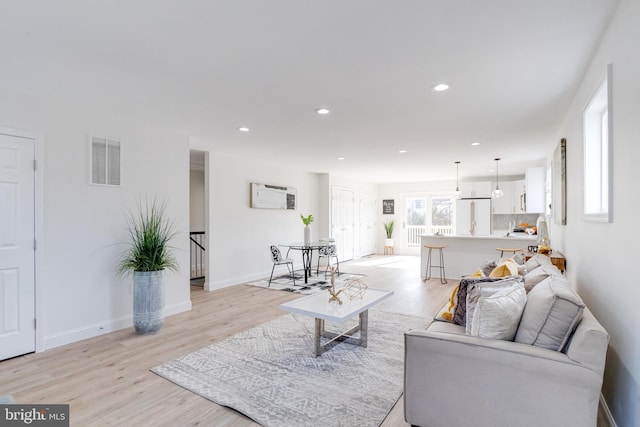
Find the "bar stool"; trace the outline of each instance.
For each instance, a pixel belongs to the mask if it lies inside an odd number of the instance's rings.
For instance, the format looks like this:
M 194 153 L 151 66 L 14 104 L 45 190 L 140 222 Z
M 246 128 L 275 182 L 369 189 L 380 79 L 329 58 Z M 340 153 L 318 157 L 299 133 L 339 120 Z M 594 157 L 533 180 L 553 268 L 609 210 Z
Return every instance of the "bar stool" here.
M 440 268 L 440 280 L 441 284 L 446 284 L 448 283 L 445 277 L 445 267 L 443 253 L 443 249 L 447 246 L 425 245 L 423 246 L 428 249 L 428 253 L 426 270 L 425 275 L 425 281 L 431 279 L 431 268 Z M 432 265 L 432 250 L 434 249 L 439 250 L 439 255 L 440 261 L 439 265 Z
M 518 252 L 523 252 L 523 250 L 519 248 L 496 248 L 496 250 L 501 252 L 500 256 L 502 259 L 504 252 L 512 253 L 512 257 L 513 256 Z

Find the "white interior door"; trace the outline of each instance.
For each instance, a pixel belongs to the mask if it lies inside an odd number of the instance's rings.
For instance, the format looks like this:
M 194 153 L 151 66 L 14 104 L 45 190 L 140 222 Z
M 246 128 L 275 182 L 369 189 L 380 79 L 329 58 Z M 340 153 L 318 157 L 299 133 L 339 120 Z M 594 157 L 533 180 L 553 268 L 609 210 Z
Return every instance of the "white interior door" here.
M 364 193 L 360 193 L 360 251 L 359 255 L 362 256 L 376 253 L 376 235 L 377 211 L 376 207 L 377 203 L 375 194 L 369 193 Z
M 354 258 L 354 192 L 346 189 L 333 189 L 332 191 L 332 202 L 331 207 L 332 211 L 331 224 L 332 237 L 335 239 L 338 256 L 340 261 L 350 260 Z
M 32 139 L 0 134 L 0 360 L 35 351 L 35 287 L 34 212 L 35 176 L 34 169 L 35 143 Z

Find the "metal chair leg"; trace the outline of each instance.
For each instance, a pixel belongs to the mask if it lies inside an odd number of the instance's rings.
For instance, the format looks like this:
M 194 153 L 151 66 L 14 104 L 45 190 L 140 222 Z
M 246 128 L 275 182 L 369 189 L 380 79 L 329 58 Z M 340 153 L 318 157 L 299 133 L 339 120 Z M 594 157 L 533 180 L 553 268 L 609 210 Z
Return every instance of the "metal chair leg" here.
M 272 280 L 273 274 L 275 267 L 276 264 L 274 262 L 272 269 L 271 275 L 269 281 L 268 286 L 269 288 Z

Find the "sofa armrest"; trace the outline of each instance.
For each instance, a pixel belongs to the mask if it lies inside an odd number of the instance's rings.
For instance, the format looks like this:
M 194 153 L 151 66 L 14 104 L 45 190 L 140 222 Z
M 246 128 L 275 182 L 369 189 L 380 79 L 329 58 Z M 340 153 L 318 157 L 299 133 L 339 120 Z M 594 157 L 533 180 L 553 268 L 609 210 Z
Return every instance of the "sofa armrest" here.
M 528 345 L 498 340 L 489 340 L 471 336 L 426 330 L 416 330 L 405 333 L 405 419 L 412 424 L 432 427 L 509 425 L 528 426 L 561 426 L 572 425 L 595 426 L 602 376 L 585 366 L 569 358 L 566 354 Z

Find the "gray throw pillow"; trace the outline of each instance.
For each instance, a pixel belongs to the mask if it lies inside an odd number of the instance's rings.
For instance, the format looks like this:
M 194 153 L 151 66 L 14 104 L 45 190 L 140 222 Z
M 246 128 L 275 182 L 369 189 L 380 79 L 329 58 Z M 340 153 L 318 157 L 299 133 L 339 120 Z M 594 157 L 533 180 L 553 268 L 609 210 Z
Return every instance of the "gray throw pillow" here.
M 563 349 L 581 318 L 585 306 L 580 298 L 571 288 L 564 277 L 550 276 L 534 287 L 527 296 L 527 302 L 514 341 L 558 351 Z
M 564 277 L 561 271 L 554 265 L 551 264 L 547 265 L 542 265 L 532 271 L 527 273 L 524 277 L 524 283 L 525 289 L 527 293 L 531 291 L 534 287 L 548 277 L 553 276 L 557 276 Z

